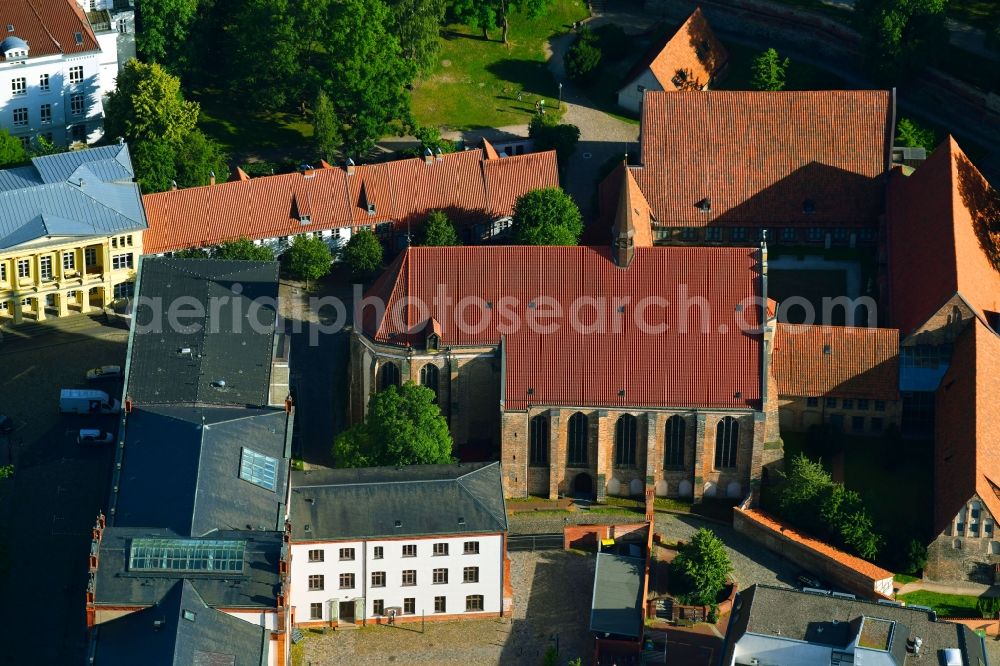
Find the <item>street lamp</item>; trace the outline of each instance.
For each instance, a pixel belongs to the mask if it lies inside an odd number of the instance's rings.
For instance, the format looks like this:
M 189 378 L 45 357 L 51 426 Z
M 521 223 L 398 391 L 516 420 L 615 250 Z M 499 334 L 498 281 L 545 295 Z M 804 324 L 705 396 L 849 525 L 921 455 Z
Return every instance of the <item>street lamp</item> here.
M 563 87 L 563 83 L 559 81 L 558 85 L 559 101 L 559 109 L 561 110 L 562 91 Z

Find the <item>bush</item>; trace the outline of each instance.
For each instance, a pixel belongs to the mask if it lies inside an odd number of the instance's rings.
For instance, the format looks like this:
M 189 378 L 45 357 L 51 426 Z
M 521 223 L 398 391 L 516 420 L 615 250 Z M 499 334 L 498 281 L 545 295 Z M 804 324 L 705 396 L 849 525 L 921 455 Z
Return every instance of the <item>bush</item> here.
M 722 542 L 709 529 L 701 528 L 695 534 L 690 541 L 679 547 L 677 557 L 670 563 L 671 589 L 684 604 L 716 604 L 719 594 L 724 588 L 732 567 Z
M 597 39 L 592 31 L 585 29 L 580 34 L 574 43 L 568 50 L 564 59 L 564 65 L 567 76 L 572 80 L 582 82 L 589 79 L 600 63 L 602 55 L 597 43 Z
M 922 126 L 908 118 L 902 118 L 897 122 L 895 144 L 899 146 L 912 147 L 924 147 L 930 153 L 936 146 L 937 140 L 933 130 Z
M 559 124 L 553 115 L 535 115 L 529 124 L 529 136 L 532 140 L 535 150 L 541 151 L 550 150 L 555 150 L 557 154 L 557 159 L 560 169 L 565 169 L 569 159 L 575 151 L 580 137 L 580 131 L 577 126 L 570 124 Z
M 906 554 L 904 564 L 905 572 L 910 573 L 915 575 L 924 569 L 927 563 L 928 556 L 926 546 L 920 541 L 916 539 L 911 539 L 906 549 Z
M 617 60 L 624 57 L 630 52 L 634 40 L 628 36 L 620 26 L 612 24 L 607 24 L 595 30 L 602 55 L 602 59 L 609 60 Z
M 983 618 L 990 619 L 995 618 L 1000 610 L 1000 598 L 996 597 L 980 597 L 977 602 L 977 609 Z

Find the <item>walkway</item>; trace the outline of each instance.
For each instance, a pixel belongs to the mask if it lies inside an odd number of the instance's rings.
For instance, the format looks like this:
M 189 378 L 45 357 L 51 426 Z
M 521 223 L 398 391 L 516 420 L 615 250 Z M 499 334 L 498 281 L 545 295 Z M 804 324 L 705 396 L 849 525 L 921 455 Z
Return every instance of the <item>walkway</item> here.
M 1000 597 L 1000 587 L 971 583 L 949 584 L 926 581 L 915 581 L 901 586 L 896 592 L 896 596 L 918 591 L 925 591 L 943 594 L 994 597 Z

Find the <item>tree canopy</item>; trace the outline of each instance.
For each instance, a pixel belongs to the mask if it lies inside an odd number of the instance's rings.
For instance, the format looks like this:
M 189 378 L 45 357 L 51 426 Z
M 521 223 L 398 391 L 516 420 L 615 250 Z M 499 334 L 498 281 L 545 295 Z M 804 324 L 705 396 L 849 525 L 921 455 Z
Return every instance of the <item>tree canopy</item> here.
M 452 452 L 453 444 L 446 421 L 435 401 L 435 393 L 427 387 L 408 382 L 400 386 L 391 386 L 370 397 L 366 420 L 350 428 L 336 438 L 333 449 L 334 460 L 338 467 L 389 466 L 423 464 L 445 464 L 453 462 Z
M 512 228 L 515 242 L 519 244 L 532 245 L 576 245 L 583 231 L 582 218 L 578 207 L 571 197 L 558 188 L 545 188 L 527 192 L 515 202 Z
M 274 261 L 274 254 L 272 249 L 265 245 L 256 245 L 246 237 L 242 237 L 237 240 L 220 244 L 212 249 L 212 257 L 216 259 L 227 260 L 270 261 Z
M 671 587 L 672 591 L 679 596 L 683 603 L 691 604 L 710 605 L 717 603 L 719 594 L 725 586 L 732 567 L 727 553 L 722 542 L 708 529 L 700 528 L 690 541 L 679 547 L 677 557 L 670 563 Z
M 286 252 L 287 266 L 290 273 L 295 276 L 308 282 L 316 280 L 328 274 L 330 270 L 333 257 L 330 249 L 326 242 L 319 238 L 304 235 L 300 235 L 295 237 L 291 246 Z
M 444 212 L 440 210 L 433 210 L 429 215 L 424 228 L 424 240 L 423 245 L 428 246 L 457 246 L 462 244 L 454 227 Z
M 560 124 L 554 116 L 544 115 L 535 115 L 529 123 L 529 135 L 536 150 L 555 150 L 560 170 L 564 170 L 575 151 L 580 137 L 580 130 L 577 126 L 570 124 Z
M 199 0 L 144 0 L 136 4 L 136 11 L 138 27 L 136 37 L 137 50 L 144 61 L 168 64 L 183 60 L 186 54 L 185 46 L 189 41 L 189 28 L 199 9 Z
M 564 60 L 566 74 L 571 80 L 583 82 L 592 78 L 602 58 L 602 52 L 598 45 L 597 35 L 588 28 L 584 28 L 567 51 Z
M 948 32 L 945 23 L 945 9 L 947 0 L 857 0 L 854 7 L 854 20 L 863 37 L 867 60 L 872 70 L 883 78 L 893 80 L 915 74 L 927 66 L 934 63 L 948 44 Z
M 784 89 L 786 84 L 786 71 L 790 64 L 788 57 L 781 59 L 777 51 L 773 48 L 769 48 L 754 59 L 752 66 L 753 75 L 751 85 L 755 90 L 766 91 L 779 91 Z
M 897 124 L 895 144 L 900 146 L 913 147 L 923 147 L 929 152 L 933 151 L 937 144 L 937 140 L 933 130 L 925 127 L 908 118 L 900 118 Z
M 402 56 L 415 64 L 419 72 L 424 73 L 429 72 L 434 67 L 440 44 L 439 34 L 445 13 L 446 5 L 445 0 L 388 0 L 391 16 L 392 31 L 399 40 Z
M 28 156 L 20 140 L 10 134 L 8 130 L 4 128 L 0 128 L 0 168 L 4 168 L 17 165 L 27 161 Z
M 362 275 L 372 273 L 382 265 L 383 257 L 383 248 L 377 237 L 369 229 L 361 229 L 353 234 L 341 252 L 341 257 L 355 275 Z
M 313 135 L 317 150 L 322 158 L 333 163 L 341 141 L 341 132 L 335 111 L 328 95 L 324 90 L 320 90 L 317 96 L 313 114 Z
M 181 92 L 179 79 L 171 75 L 158 64 L 146 64 L 132 58 L 119 72 L 116 81 L 116 89 L 109 94 L 105 107 L 105 132 L 110 138 L 122 137 L 131 142 L 150 140 L 164 140 L 173 144 L 179 143 L 197 127 L 199 104 L 185 100 Z
M 481 29 L 484 39 L 488 38 L 488 30 L 497 27 L 501 28 L 502 32 L 501 41 L 506 44 L 508 40 L 509 26 L 509 14 L 514 11 L 520 11 L 530 18 L 535 18 L 545 13 L 550 7 L 554 0 L 451 0 L 448 8 L 449 14 L 458 21 L 472 27 Z

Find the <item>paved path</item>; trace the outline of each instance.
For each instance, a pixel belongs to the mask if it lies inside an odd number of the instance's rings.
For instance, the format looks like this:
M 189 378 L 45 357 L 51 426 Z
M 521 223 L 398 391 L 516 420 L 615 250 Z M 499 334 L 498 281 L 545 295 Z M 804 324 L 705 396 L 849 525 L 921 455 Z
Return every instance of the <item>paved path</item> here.
M 897 595 L 918 591 L 926 591 L 944 594 L 977 596 L 1000 597 L 1000 587 L 973 583 L 953 584 L 936 583 L 928 581 L 916 581 L 910 583 L 906 583 L 897 590 Z

